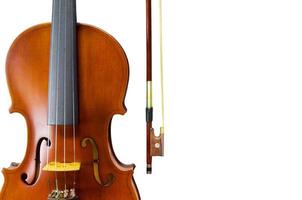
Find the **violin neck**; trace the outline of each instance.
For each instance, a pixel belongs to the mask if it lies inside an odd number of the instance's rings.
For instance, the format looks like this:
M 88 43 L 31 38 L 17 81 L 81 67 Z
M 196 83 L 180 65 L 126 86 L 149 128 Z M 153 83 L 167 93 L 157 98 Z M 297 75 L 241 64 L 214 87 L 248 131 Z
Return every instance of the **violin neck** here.
M 76 32 L 77 34 L 76 5 L 76 0 L 53 0 L 53 9 L 52 26 L 51 45 L 49 79 L 48 108 L 48 125 L 70 125 L 78 123 L 78 117 L 77 72 L 77 39 Z

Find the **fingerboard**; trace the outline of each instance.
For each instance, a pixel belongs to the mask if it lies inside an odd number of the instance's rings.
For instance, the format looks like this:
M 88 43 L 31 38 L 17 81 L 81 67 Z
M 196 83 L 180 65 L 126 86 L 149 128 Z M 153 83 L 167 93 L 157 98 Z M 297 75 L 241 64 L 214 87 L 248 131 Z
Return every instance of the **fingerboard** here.
M 76 29 L 77 25 L 76 14 L 76 0 L 53 0 L 53 10 L 51 40 L 50 66 L 49 75 L 48 111 L 48 125 L 70 125 L 78 123 L 78 100 L 77 77 L 77 42 Z

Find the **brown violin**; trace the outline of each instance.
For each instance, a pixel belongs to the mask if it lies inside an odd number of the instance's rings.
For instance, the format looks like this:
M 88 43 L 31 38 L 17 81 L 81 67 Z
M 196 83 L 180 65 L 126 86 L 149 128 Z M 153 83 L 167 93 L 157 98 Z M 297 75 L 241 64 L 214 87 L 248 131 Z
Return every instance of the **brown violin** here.
M 133 176 L 134 166 L 122 164 L 115 156 L 111 143 L 110 128 L 112 117 L 116 114 L 122 114 L 126 112 L 124 102 L 129 76 L 127 58 L 122 48 L 114 38 L 102 30 L 88 25 L 78 24 L 76 18 L 76 0 L 53 0 L 53 15 L 51 24 L 43 24 L 32 27 L 21 34 L 13 43 L 8 53 L 6 66 L 7 80 L 12 102 L 10 112 L 17 112 L 22 114 L 26 120 L 28 131 L 28 143 L 24 160 L 20 164 L 14 163 L 8 168 L 3 169 L 5 181 L 0 196 L 0 200 L 125 200 L 136 200 L 140 198 Z

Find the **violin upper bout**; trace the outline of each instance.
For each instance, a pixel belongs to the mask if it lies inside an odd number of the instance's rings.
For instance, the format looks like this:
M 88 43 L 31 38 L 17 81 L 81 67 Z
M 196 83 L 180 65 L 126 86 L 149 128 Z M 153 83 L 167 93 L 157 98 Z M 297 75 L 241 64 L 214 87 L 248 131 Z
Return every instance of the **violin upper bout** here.
M 49 63 L 50 27 L 49 23 L 35 25 L 22 33 L 15 39 L 8 52 L 6 62 L 6 74 L 7 82 L 12 102 L 9 112 L 12 113 L 16 112 L 21 114 L 26 118 L 30 118 L 34 112 L 45 120 L 42 116 L 47 110 L 45 108 L 47 104 L 48 73 Z
M 78 65 L 79 91 L 80 111 L 86 114 L 85 118 L 101 119 L 105 116 L 111 118 L 113 114 L 123 114 L 126 112 L 126 108 L 124 104 L 124 101 L 128 84 L 129 74 L 129 69 L 127 57 L 119 43 L 110 35 L 104 31 L 95 27 L 86 25 L 78 25 L 77 38 L 78 36 Z

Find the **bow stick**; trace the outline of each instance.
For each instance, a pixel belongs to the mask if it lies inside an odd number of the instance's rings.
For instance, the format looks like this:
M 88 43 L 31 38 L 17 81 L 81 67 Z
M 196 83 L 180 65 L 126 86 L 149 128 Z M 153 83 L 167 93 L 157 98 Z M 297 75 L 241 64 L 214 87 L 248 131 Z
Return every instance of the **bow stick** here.
M 163 1 L 159 0 L 160 26 L 160 56 L 161 78 L 161 92 L 162 114 L 162 125 L 160 129 L 160 135 L 156 136 L 152 125 L 153 119 L 153 108 L 152 73 L 152 4 L 151 0 L 146 0 L 147 28 L 147 74 L 146 103 L 147 103 L 146 108 L 146 121 L 147 149 L 147 174 L 152 174 L 152 156 L 164 156 L 164 100 L 163 77 L 163 43 L 162 22 L 162 2 Z

